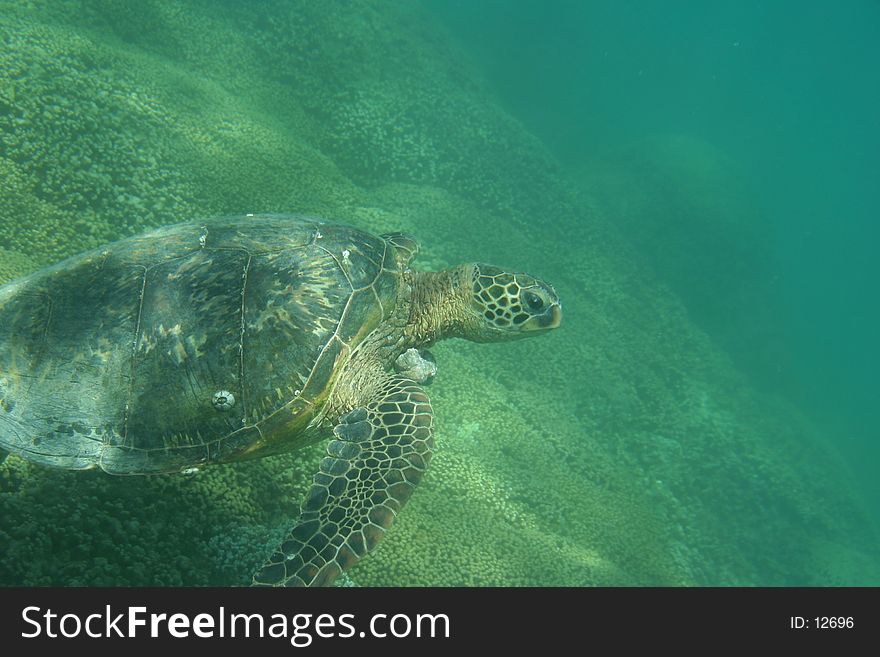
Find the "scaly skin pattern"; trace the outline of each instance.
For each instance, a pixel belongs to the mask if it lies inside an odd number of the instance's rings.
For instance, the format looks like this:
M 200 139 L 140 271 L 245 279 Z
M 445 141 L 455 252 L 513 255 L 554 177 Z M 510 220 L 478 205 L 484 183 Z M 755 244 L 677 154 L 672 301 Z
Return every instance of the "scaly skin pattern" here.
M 0 458 L 7 450 L 37 463 L 71 469 L 100 468 L 111 474 L 155 474 L 285 452 L 332 436 L 298 520 L 287 539 L 253 579 L 257 585 L 327 585 L 376 545 L 422 478 L 433 449 L 433 410 L 422 384 L 394 371 L 397 357 L 409 348 L 424 348 L 444 338 L 459 337 L 479 342 L 504 341 L 541 334 L 560 325 L 562 308 L 552 286 L 531 276 L 475 262 L 439 272 L 417 272 L 409 266 L 419 251 L 416 240 L 399 232 L 378 237 L 346 226 L 308 217 L 260 215 L 177 224 L 85 253 L 0 288 Z
M 341 374 L 324 418 L 329 423 L 338 422 L 302 509 L 301 517 L 280 547 L 254 577 L 254 586 L 327 586 L 376 546 L 419 483 L 431 458 L 434 444 L 433 410 L 425 390 L 418 383 L 393 373 L 390 366 L 409 347 L 426 347 L 445 337 L 461 337 L 479 341 L 502 341 L 533 335 L 559 326 L 562 311 L 552 287 L 525 274 L 507 273 L 488 265 L 467 264 L 439 273 L 403 272 L 397 311 L 356 348 Z
M 254 585 L 295 586 L 327 585 L 376 546 L 420 481 L 430 460 L 433 449 L 433 412 L 427 396 L 420 386 L 406 379 L 388 378 L 378 387 L 376 398 L 363 407 L 350 412 L 341 418 L 303 506 L 300 520 L 265 566 L 254 577 Z

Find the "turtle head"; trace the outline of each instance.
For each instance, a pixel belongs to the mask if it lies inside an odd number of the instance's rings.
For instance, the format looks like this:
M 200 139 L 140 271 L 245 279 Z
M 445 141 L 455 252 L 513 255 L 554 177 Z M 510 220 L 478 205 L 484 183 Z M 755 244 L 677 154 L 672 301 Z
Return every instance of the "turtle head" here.
M 476 262 L 473 266 L 471 304 L 477 320 L 465 337 L 480 342 L 504 341 L 535 335 L 559 327 L 562 317 L 561 304 L 555 291 L 549 283 L 524 273 L 511 272 L 489 265 Z

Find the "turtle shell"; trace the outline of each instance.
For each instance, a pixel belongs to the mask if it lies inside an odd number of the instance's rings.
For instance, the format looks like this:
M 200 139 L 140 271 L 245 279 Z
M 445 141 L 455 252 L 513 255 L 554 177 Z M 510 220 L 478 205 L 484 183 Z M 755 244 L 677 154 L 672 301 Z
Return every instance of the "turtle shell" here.
M 73 469 L 97 467 L 118 474 L 170 472 L 210 462 L 221 462 L 285 451 L 311 439 L 308 427 L 329 395 L 336 374 L 352 348 L 394 310 L 400 273 L 394 246 L 385 240 L 346 226 L 303 217 L 259 215 L 180 224 L 121 241 L 68 260 L 0 288 L 0 447 L 36 462 Z

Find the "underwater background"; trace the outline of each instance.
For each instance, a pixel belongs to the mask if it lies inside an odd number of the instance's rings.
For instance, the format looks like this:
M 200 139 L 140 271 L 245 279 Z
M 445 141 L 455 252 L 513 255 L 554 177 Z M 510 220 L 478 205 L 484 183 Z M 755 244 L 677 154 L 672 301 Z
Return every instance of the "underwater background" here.
M 878 4 L 864 0 L 836 7 L 788 2 L 653 3 L 426 0 L 418 2 L 0 0 L 0 283 L 145 228 L 216 215 L 271 211 L 312 214 L 377 232 L 407 230 L 422 242 L 417 268 L 436 269 L 475 259 L 525 270 L 552 281 L 565 307 L 563 327 L 540 340 L 493 345 L 448 341 L 436 346 L 439 374 L 429 390 L 437 416 L 437 450 L 427 475 L 381 545 L 349 573 L 359 585 L 879 585 L 880 581 L 878 456 L 877 227 L 880 163 Z M 291 526 L 324 447 L 302 452 L 209 469 L 190 476 L 121 477 L 38 468 L 13 455 L 0 465 L 0 585 L 243 585 Z

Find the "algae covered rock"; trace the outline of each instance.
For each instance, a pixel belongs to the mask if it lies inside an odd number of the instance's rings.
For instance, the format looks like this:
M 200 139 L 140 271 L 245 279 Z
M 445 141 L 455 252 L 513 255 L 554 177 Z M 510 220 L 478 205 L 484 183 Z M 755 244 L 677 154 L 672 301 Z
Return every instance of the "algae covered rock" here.
M 438 451 L 424 480 L 382 545 L 350 573 L 361 585 L 820 584 L 824 582 L 880 583 L 870 555 L 877 531 L 841 481 L 843 469 L 798 411 L 763 399 L 689 316 L 675 292 L 657 283 L 650 264 L 591 190 L 565 176 L 543 146 L 498 105 L 477 73 L 423 11 L 411 3 L 224 3 L 145 2 L 0 2 L 0 263 L 0 282 L 101 243 L 157 226 L 217 214 L 284 211 L 320 215 L 376 232 L 406 230 L 424 245 L 416 267 L 435 268 L 470 259 L 513 264 L 550 279 L 566 306 L 564 328 L 536 344 L 487 345 L 441 344 L 435 351 L 439 370 L 430 391 L 436 415 Z M 0 467 L 0 584 L 202 585 L 245 584 L 293 519 L 323 447 L 183 476 L 135 478 L 42 469 L 10 456 Z M 631 178 L 620 177 L 621 194 L 641 198 Z M 697 207 L 710 207 L 700 189 L 683 191 Z M 845 552 L 848 566 L 831 571 L 829 554 Z

